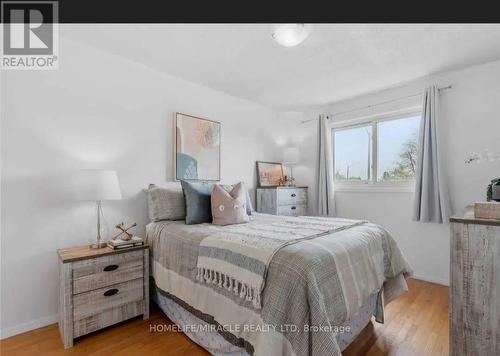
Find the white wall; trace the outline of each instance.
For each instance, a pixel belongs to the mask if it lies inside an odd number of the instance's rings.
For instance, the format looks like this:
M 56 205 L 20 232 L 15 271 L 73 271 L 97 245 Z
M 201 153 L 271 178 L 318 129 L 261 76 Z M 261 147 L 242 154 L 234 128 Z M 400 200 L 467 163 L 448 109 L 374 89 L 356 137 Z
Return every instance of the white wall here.
M 1 159 L 2 163 L 1 202 L 1 287 L 1 330 L 4 337 L 56 321 L 58 297 L 58 273 L 56 249 L 86 243 L 93 238 L 94 212 L 92 203 L 73 202 L 67 188 L 68 174 L 83 168 L 108 168 L 117 170 L 124 197 L 123 201 L 103 204 L 109 227 L 124 219 L 138 222 L 137 234 L 142 234 L 147 218 L 142 190 L 149 182 L 160 182 L 172 179 L 172 113 L 178 111 L 222 122 L 222 180 L 226 182 L 246 181 L 251 187 L 255 185 L 255 160 L 275 160 L 271 138 L 276 113 L 264 107 L 150 69 L 142 65 L 62 37 L 60 45 L 60 69 L 56 71 L 3 72 L 1 82 Z
M 436 75 L 382 91 L 339 102 L 304 113 L 292 113 L 280 115 L 280 119 L 288 131 L 284 141 L 301 136 L 300 145 L 303 165 L 296 170 L 301 172 L 299 183 L 314 185 L 314 173 L 316 169 L 316 138 L 317 122 L 299 124 L 300 120 L 315 118 L 319 112 L 336 113 L 366 106 L 421 92 L 427 85 L 434 83 L 440 86 L 446 86 L 451 84 L 454 88 L 441 92 L 441 107 L 440 128 L 445 160 L 444 165 L 449 184 L 453 212 L 459 212 L 475 201 L 484 200 L 486 186 L 491 179 L 500 175 L 500 163 L 464 165 L 464 161 L 473 152 L 481 152 L 486 149 L 500 151 L 500 60 L 485 65 L 470 67 L 462 70 Z M 368 219 L 385 227 L 391 232 L 411 264 L 417 276 L 427 280 L 445 284 L 449 283 L 449 225 L 427 224 L 411 221 L 413 193 L 347 192 L 336 192 L 336 205 L 338 216 Z M 346 115 L 335 116 L 335 120 L 342 121 L 400 109 L 418 104 L 421 98 L 413 98 Z M 315 206 L 314 186 L 311 190 L 311 205 Z

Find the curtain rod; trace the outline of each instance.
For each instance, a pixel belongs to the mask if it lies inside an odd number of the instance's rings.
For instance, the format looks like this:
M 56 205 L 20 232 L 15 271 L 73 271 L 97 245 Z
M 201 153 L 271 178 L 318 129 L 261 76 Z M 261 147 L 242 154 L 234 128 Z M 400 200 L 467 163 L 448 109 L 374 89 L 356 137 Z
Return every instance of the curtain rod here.
M 374 107 L 401 100 L 422 95 L 424 93 L 416 93 L 418 94 L 414 94 L 386 101 L 371 105 L 369 105 L 362 107 L 346 111 L 335 113 L 328 116 L 336 116 L 353 112 Z M 445 87 L 438 88 L 438 91 L 446 90 L 452 88 L 452 85 L 449 85 Z M 318 118 L 313 118 L 315 119 L 310 119 L 302 121 L 301 122 L 302 124 L 313 121 L 318 120 Z

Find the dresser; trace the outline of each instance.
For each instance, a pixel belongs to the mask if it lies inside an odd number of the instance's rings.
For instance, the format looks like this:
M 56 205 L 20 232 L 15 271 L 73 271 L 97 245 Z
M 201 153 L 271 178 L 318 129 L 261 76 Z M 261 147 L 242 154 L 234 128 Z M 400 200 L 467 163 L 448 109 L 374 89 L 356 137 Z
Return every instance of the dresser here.
M 450 354 L 456 356 L 483 356 L 500 355 L 500 220 L 480 219 L 474 218 L 471 211 L 462 216 L 457 216 L 450 218 L 451 226 L 451 244 L 450 299 Z
M 271 187 L 269 188 L 257 188 L 257 212 L 278 215 L 298 216 L 307 215 L 308 187 Z
M 114 250 L 108 247 L 100 249 L 90 249 L 88 245 L 58 250 L 60 275 L 59 312 L 59 329 L 65 348 L 72 347 L 75 338 L 95 331 L 141 314 L 145 320 L 149 318 L 149 249 L 147 245 L 118 250 Z

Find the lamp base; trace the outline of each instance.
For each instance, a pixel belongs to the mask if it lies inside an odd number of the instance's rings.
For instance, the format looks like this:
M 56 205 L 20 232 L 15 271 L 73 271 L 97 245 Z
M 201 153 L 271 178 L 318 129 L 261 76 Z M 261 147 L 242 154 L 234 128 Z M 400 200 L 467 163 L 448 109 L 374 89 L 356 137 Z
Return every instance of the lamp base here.
M 93 249 L 98 249 L 107 247 L 107 242 L 102 242 L 98 243 L 94 243 L 90 245 L 90 248 Z

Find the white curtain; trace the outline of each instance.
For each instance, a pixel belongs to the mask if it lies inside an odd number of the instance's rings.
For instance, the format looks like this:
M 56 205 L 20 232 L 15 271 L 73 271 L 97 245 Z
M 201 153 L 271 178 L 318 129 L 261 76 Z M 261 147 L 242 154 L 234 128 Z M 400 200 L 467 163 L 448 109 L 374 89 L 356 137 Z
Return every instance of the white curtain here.
M 331 135 L 331 131 L 328 127 L 328 119 L 326 115 L 321 115 L 318 121 L 318 160 L 317 183 L 317 207 L 316 211 L 319 216 L 335 216 L 335 212 L 333 170 L 332 152 Z
M 416 181 L 414 202 L 413 221 L 444 223 L 449 216 L 449 199 L 445 182 L 440 154 L 439 129 L 438 131 L 439 121 L 439 94 L 437 86 L 431 86 L 424 92 L 422 118 L 419 136 L 416 172 Z

